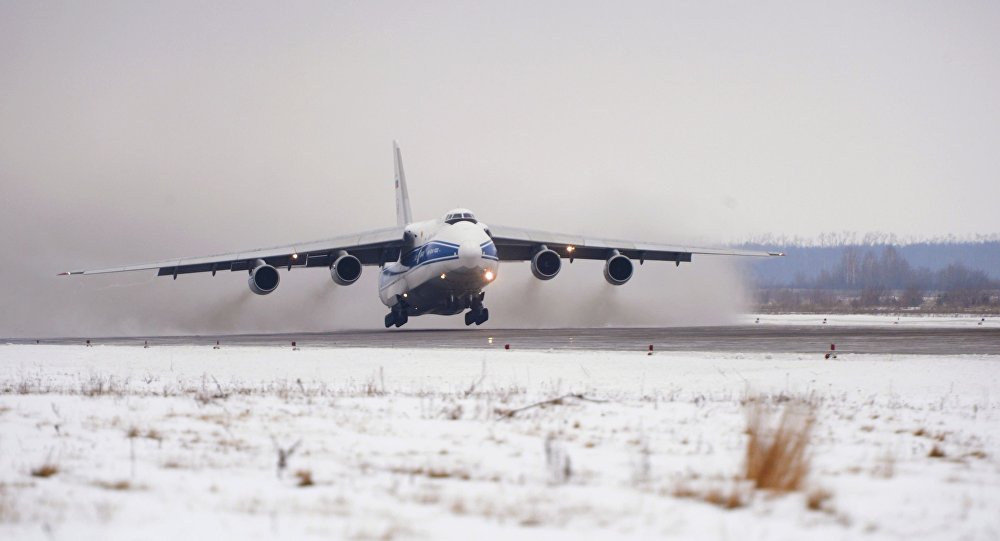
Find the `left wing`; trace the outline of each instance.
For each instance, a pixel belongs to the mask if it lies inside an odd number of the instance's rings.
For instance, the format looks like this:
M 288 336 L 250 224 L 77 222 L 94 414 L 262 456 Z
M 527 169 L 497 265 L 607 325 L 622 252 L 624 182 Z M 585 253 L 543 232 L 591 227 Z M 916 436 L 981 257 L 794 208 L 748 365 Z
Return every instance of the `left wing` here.
M 380 265 L 398 259 L 402 240 L 402 228 L 393 227 L 323 240 L 203 257 L 175 259 L 142 264 L 91 270 L 80 270 L 61 273 L 61 275 L 86 275 L 147 270 L 158 270 L 157 276 L 163 276 L 202 272 L 232 271 L 249 270 L 253 268 L 256 261 L 261 260 L 275 267 L 309 267 L 330 266 L 342 250 L 346 251 L 360 260 L 363 265 Z
M 647 260 L 668 261 L 679 263 L 691 261 L 694 254 L 758 257 L 783 256 L 781 252 L 772 252 L 707 248 L 638 242 L 624 240 L 606 239 L 540 231 L 513 227 L 490 225 L 489 232 L 497 249 L 498 258 L 502 261 L 529 261 L 542 244 L 566 258 L 606 260 L 615 249 L 628 258 L 638 260 L 642 263 Z

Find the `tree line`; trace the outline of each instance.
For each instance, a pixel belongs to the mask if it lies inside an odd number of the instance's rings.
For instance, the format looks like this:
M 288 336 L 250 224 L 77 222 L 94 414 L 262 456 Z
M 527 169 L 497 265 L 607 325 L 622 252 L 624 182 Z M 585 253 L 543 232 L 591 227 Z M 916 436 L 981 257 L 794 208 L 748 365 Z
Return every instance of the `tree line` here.
M 895 246 L 885 245 L 879 251 L 853 246 L 844 247 L 838 264 L 832 268 L 822 270 L 812 278 L 798 272 L 793 284 L 761 288 L 773 290 L 784 289 L 807 290 L 806 295 L 799 295 L 799 300 L 811 304 L 825 305 L 844 297 L 834 292 L 856 292 L 856 297 L 850 299 L 854 306 L 884 306 L 921 307 L 929 301 L 939 307 L 963 308 L 998 305 L 997 292 L 1000 288 L 1000 281 L 994 280 L 984 271 L 970 268 L 960 263 L 953 263 L 934 271 L 925 267 L 914 267 L 901 255 Z M 773 302 L 774 294 L 767 295 Z

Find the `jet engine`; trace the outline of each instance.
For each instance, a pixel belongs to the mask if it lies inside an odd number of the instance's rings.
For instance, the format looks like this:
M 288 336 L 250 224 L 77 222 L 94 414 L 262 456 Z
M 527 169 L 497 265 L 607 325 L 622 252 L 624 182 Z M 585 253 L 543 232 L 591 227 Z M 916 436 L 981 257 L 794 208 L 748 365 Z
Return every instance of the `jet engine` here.
M 250 273 L 248 282 L 250 290 L 254 293 L 260 295 L 265 295 L 274 291 L 278 286 L 280 279 L 280 275 L 275 267 L 266 264 L 262 261 L 258 261 L 257 264 Z
M 629 258 L 615 251 L 613 255 L 607 259 L 604 269 L 604 276 L 607 282 L 613 285 L 621 285 L 629 281 L 633 274 L 633 264 Z
M 331 277 L 336 284 L 344 286 L 352 284 L 358 280 L 362 271 L 362 264 L 358 258 L 345 252 L 341 252 L 330 267 Z
M 558 253 L 544 246 L 531 258 L 531 270 L 534 276 L 541 280 L 549 280 L 555 277 L 559 272 L 561 268 L 561 259 Z

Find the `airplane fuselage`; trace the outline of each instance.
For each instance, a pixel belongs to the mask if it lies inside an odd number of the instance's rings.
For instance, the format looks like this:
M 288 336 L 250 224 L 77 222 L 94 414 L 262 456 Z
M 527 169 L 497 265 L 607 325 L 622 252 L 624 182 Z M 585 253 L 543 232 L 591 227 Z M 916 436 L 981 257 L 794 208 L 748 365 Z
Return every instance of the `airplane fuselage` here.
M 426 314 L 453 315 L 470 308 L 477 312 L 481 310 L 484 288 L 496 278 L 499 265 L 496 248 L 488 233 L 484 224 L 476 222 L 468 212 L 470 218 L 452 221 L 445 219 L 414 223 L 407 226 L 404 235 L 405 243 L 398 261 L 385 266 L 379 274 L 379 293 L 381 301 L 393 310 L 396 317 L 415 316 Z

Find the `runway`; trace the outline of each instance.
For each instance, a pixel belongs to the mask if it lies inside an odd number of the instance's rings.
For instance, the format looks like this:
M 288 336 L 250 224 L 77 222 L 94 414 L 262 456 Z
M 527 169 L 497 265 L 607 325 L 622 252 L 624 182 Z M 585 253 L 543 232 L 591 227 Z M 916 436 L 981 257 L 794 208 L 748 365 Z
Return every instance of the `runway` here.
M 843 354 L 926 354 L 930 355 L 983 354 L 1000 355 L 1000 327 L 949 328 L 872 326 L 772 325 L 742 325 L 715 327 L 633 328 L 505 329 L 343 331 L 323 333 L 91 338 L 92 345 L 141 345 L 148 340 L 149 346 L 170 345 L 214 345 L 217 341 L 223 346 L 289 346 L 293 340 L 300 347 L 448 348 L 475 349 L 501 348 L 509 344 L 512 349 L 553 350 L 646 351 L 651 344 L 655 351 L 708 351 L 796 353 L 822 354 L 835 344 L 837 352 Z M 39 339 L 41 344 L 83 344 L 84 338 Z M 35 340 L 10 340 L 9 343 L 35 343 Z

